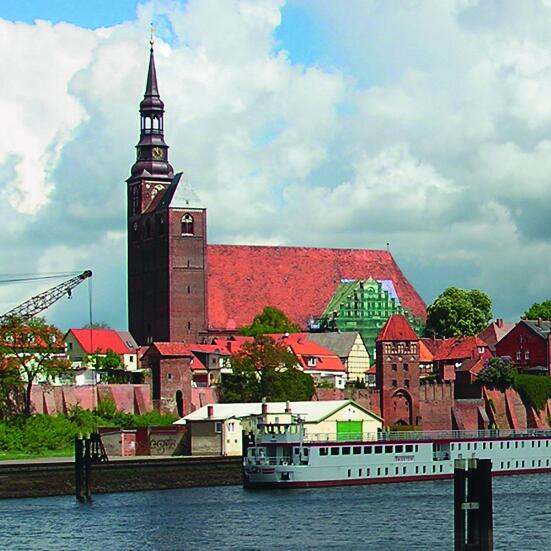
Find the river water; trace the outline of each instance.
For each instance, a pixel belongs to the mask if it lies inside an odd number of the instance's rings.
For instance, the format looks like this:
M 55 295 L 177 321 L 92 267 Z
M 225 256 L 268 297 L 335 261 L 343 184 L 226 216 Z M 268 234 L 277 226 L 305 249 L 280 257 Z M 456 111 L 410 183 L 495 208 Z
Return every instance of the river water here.
M 453 549 L 453 485 L 451 481 L 428 482 L 301 490 L 251 491 L 234 486 L 95 495 L 92 504 L 79 504 L 71 496 L 6 500 L 0 500 L 0 549 L 12 551 L 41 551 L 210 550 L 336 550 L 449 551 Z M 494 550 L 513 551 L 547 551 L 551 549 L 551 474 L 494 478 Z

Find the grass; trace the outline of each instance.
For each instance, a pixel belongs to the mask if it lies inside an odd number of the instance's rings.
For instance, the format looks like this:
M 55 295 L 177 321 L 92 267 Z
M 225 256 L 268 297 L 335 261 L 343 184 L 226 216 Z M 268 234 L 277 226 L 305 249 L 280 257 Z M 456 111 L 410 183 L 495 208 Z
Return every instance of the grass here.
M 0 451 L 0 461 L 5 460 L 35 459 L 49 458 L 54 457 L 70 457 L 74 456 L 74 446 L 71 445 L 64 448 L 53 450 L 49 450 L 45 449 L 35 453 L 18 451 Z

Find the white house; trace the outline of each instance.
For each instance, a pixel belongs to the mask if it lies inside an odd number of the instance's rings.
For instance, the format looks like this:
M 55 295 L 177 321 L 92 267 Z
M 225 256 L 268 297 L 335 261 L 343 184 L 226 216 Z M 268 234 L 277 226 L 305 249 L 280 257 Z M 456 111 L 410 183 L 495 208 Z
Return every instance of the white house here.
M 242 455 L 242 432 L 254 429 L 259 416 L 263 422 L 280 423 L 290 422 L 293 416 L 299 416 L 304 420 L 306 437 L 316 435 L 316 438 L 323 440 L 337 440 L 352 434 L 366 435 L 375 433 L 383 427 L 383 419 L 351 400 L 336 400 L 332 401 L 314 401 L 257 403 L 209 404 L 176 421 L 175 424 L 185 424 L 190 426 L 192 455 Z

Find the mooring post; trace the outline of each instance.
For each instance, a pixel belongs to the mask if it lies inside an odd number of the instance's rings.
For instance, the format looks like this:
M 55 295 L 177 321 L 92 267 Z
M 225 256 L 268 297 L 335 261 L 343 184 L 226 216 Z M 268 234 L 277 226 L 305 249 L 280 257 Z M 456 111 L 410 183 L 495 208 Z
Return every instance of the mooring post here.
M 91 501 L 92 497 L 92 474 L 91 445 L 91 439 L 89 436 L 85 438 L 84 463 L 85 485 L 85 496 L 86 500 Z
M 76 499 L 82 502 L 84 498 L 82 486 L 83 470 L 83 442 L 81 438 L 77 435 L 75 438 L 75 495 Z
M 455 460 L 454 483 L 454 521 L 455 551 L 493 551 L 493 518 L 491 472 L 491 460 L 468 459 L 470 460 Z

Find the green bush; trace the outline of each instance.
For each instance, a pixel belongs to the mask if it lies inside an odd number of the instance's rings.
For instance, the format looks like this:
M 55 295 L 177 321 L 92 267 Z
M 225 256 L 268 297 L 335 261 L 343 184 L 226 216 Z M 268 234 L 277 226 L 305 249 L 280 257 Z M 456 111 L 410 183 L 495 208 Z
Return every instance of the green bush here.
M 160 425 L 169 425 L 179 418 L 175 416 L 152 411 L 142 415 L 136 415 L 118 411 L 112 402 L 105 401 L 94 411 L 85 410 L 77 406 L 71 409 L 67 415 L 33 415 L 29 417 L 21 416 L 13 417 L 8 421 L 0 421 L 0 451 L 20 452 L 33 454 L 45 451 L 58 450 L 72 446 L 75 436 L 81 434 L 88 434 L 94 431 L 99 427 L 112 427 L 133 428 Z
M 525 374 L 515 376 L 514 387 L 518 392 L 525 403 L 538 411 L 544 410 L 547 401 L 551 396 L 551 377 L 547 376 L 533 375 L 523 375 Z

